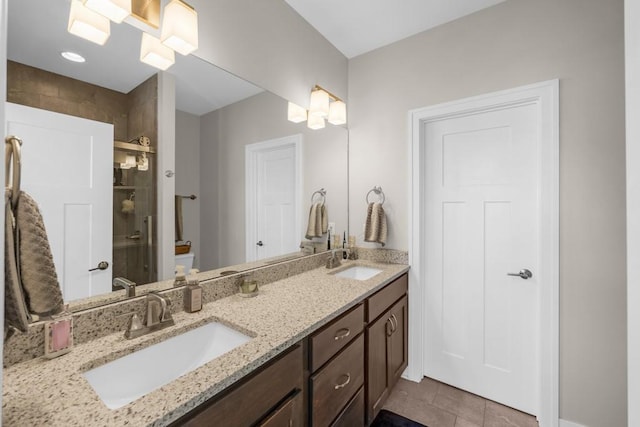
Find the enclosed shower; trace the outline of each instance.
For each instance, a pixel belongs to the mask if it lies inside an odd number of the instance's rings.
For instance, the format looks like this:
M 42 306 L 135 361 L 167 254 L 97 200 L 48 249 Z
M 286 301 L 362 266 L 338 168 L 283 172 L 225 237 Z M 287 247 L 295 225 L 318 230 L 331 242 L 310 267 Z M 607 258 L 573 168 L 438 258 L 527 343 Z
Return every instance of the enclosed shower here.
M 113 197 L 113 277 L 124 277 L 138 284 L 150 283 L 157 280 L 157 269 L 156 265 L 157 253 L 156 221 L 157 217 L 156 164 L 156 149 L 149 146 L 149 138 L 143 136 L 128 142 L 114 141 Z

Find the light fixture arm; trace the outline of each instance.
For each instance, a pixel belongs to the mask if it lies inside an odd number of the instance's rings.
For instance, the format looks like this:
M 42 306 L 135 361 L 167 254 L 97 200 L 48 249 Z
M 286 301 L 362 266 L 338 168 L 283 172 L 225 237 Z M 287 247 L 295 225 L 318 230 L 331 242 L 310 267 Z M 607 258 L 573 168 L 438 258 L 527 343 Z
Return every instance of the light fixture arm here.
M 321 90 L 327 93 L 332 101 L 339 101 L 344 102 L 342 99 L 332 93 L 320 86 L 316 84 L 313 89 L 314 91 L 317 90 Z

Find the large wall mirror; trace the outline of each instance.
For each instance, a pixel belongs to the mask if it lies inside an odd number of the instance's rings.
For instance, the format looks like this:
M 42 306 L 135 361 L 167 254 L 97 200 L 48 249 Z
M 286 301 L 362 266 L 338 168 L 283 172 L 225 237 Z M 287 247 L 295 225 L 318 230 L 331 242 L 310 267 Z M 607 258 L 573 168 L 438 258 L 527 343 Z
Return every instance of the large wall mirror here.
M 341 235 L 348 227 L 348 133 L 345 127 L 327 125 L 325 129 L 315 130 L 287 121 L 287 101 L 194 56 L 176 55 L 176 63 L 163 73 L 139 61 L 141 31 L 128 23 L 111 24 L 111 35 L 105 46 L 98 46 L 66 32 L 70 0 L 22 0 L 9 2 L 7 117 L 8 132 L 23 138 L 23 190 L 34 196 L 42 211 L 65 300 L 78 310 L 127 297 L 125 290 L 113 286 L 113 278 L 122 277 L 137 283 L 138 296 L 148 289 L 172 286 L 170 278 L 158 273 L 159 256 L 179 264 L 189 262 L 202 271 L 215 271 L 210 275 L 238 272 L 326 249 L 327 235 L 307 236 L 311 207 L 324 204 L 328 223 Z M 180 246 L 190 244 L 192 256 L 174 258 L 174 247 L 158 247 L 157 236 L 164 219 L 157 200 L 169 197 L 174 201 L 175 239 Z M 163 144 L 163 112 L 175 110 L 175 127 L 170 148 Z M 87 59 L 84 63 L 69 62 L 60 55 L 65 51 L 77 52 Z M 158 159 L 170 152 L 175 161 L 169 171 L 159 165 Z M 169 195 L 161 184 L 164 178 L 174 179 Z M 109 262 L 108 268 L 93 270 L 103 258 Z M 41 133 L 43 119 L 54 133 Z M 95 187 L 108 180 L 101 193 Z M 37 124 L 26 126 L 32 118 Z

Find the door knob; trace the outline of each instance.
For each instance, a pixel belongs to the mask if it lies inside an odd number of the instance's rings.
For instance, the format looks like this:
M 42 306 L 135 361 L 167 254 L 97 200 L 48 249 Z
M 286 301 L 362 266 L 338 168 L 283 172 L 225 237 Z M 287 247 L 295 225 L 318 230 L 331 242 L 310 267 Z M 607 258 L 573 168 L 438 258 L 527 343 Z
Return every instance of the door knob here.
M 523 269 L 516 273 L 507 273 L 508 276 L 517 276 L 525 280 L 526 280 L 533 277 L 531 276 L 533 276 L 531 271 L 527 269 Z
M 258 246 L 262 247 L 264 245 L 262 241 L 259 241 L 255 244 Z
M 99 262 L 97 267 L 93 268 L 88 270 L 89 272 L 97 270 L 105 270 L 109 267 L 109 263 L 105 261 L 100 261 L 102 262 Z

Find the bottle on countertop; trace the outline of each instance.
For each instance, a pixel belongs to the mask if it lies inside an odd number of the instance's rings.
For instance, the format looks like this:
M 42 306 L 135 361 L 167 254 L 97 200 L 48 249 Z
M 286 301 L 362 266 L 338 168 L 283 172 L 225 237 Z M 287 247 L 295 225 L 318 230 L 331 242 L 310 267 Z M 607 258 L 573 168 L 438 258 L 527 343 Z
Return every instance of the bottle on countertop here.
M 346 236 L 346 231 L 343 231 L 343 237 L 342 248 L 345 249 L 346 249 L 346 243 L 347 245 Z M 346 260 L 347 258 L 347 254 L 346 250 L 343 250 L 342 255 L 343 253 L 343 259 Z
M 187 282 L 186 286 L 184 290 L 184 308 L 185 312 L 191 313 L 199 311 L 202 309 L 202 302 L 203 290 L 199 283 L 197 276 L 199 270 L 195 269 L 191 269 L 187 278 Z

